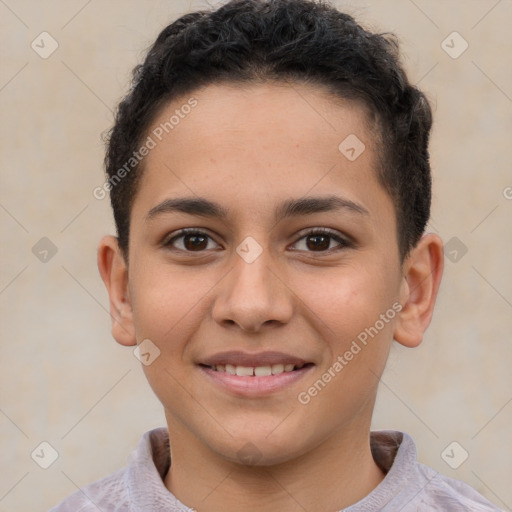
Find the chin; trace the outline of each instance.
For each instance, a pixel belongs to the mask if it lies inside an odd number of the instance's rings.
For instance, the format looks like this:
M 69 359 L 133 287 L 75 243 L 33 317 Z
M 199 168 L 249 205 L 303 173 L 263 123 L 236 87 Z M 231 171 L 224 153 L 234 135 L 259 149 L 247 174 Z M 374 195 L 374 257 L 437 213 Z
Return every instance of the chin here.
M 272 466 L 288 462 L 295 459 L 308 451 L 309 444 L 306 439 L 303 439 L 304 429 L 293 431 L 289 429 L 283 429 L 280 433 L 271 430 L 277 425 L 274 423 L 272 428 L 259 431 L 253 429 L 242 431 L 239 435 L 223 436 L 223 440 L 213 439 L 208 443 L 211 449 L 227 461 L 247 466 Z

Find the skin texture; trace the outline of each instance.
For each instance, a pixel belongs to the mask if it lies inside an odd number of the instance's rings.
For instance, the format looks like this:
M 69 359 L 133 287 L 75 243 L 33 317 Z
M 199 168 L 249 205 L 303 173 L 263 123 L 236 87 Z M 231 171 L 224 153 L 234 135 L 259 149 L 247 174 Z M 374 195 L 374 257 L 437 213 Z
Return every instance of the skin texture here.
M 98 265 L 110 297 L 114 339 L 128 347 L 149 338 L 160 350 L 160 356 L 144 370 L 150 385 L 164 406 L 171 442 L 171 466 L 164 483 L 182 502 L 200 512 L 245 510 L 258 511 L 335 511 L 361 500 L 385 478 L 371 456 L 369 444 L 370 423 L 378 385 L 393 339 L 408 347 L 418 346 L 430 321 L 443 268 L 442 242 L 437 235 L 426 234 L 401 265 L 397 243 L 396 220 L 392 201 L 376 179 L 376 153 L 362 106 L 331 98 L 319 87 L 273 83 L 247 86 L 211 85 L 194 92 L 198 105 L 145 158 L 144 171 L 132 209 L 128 263 L 124 259 L 113 236 L 103 237 L 98 250 Z M 299 381 L 266 396 L 238 396 L 219 387 L 197 366 L 204 358 L 226 350 L 253 352 L 276 350 L 297 356 L 315 365 Z M 307 405 L 296 398 L 319 379 L 362 331 L 373 325 L 395 304 L 402 308 Z M 359 204 L 368 213 L 362 214 L 346 208 L 274 220 L 275 206 L 288 199 L 335 195 Z M 230 211 L 224 220 L 176 212 L 159 213 L 148 219 L 148 212 L 167 198 L 200 197 L 214 201 Z M 337 147 L 349 134 L 356 134 L 367 148 L 355 161 L 348 160 Z M 263 252 L 249 264 L 235 250 L 248 235 L 256 240 Z M 328 228 L 352 242 L 347 246 L 331 238 L 319 240 L 305 232 L 314 228 Z M 168 103 L 151 127 L 166 121 L 189 97 Z M 164 246 L 181 228 L 197 228 L 209 238 L 182 237 Z M 248 448 L 258 455 L 250 462 L 243 462 L 239 454 Z

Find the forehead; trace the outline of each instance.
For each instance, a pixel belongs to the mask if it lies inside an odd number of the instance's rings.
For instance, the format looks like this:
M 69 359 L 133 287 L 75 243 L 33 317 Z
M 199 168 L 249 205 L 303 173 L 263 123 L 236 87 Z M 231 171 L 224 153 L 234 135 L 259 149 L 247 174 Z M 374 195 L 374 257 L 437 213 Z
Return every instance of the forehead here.
M 244 85 L 222 84 L 210 85 L 174 100 L 163 107 L 146 135 L 154 139 L 155 145 L 143 162 L 143 172 L 137 195 L 150 208 L 167 197 L 196 195 L 215 197 L 221 202 L 227 192 L 232 203 L 235 197 L 249 215 L 260 213 L 262 208 L 285 197 L 297 197 L 332 192 L 333 188 L 342 186 L 346 199 L 375 203 L 374 192 L 384 192 L 376 180 L 376 142 L 368 125 L 368 117 L 362 105 L 350 100 L 334 99 L 325 88 L 301 84 L 270 83 Z M 184 107 L 195 103 L 194 109 Z
M 283 149 L 294 147 L 298 149 L 307 147 L 317 153 L 326 149 L 319 139 L 326 138 L 337 140 L 351 133 L 365 140 L 366 146 L 375 146 L 374 132 L 371 128 L 369 111 L 362 101 L 344 99 L 329 92 L 326 86 L 287 82 L 270 82 L 262 84 L 247 83 L 243 84 L 224 83 L 212 84 L 175 99 L 162 108 L 152 127 L 152 131 L 159 130 L 163 139 L 172 134 L 175 144 L 179 144 L 185 151 L 192 150 L 199 140 L 216 143 L 208 147 L 209 151 L 230 149 L 250 151 L 279 144 Z M 187 105 L 193 99 L 196 105 L 192 111 Z M 169 128 L 168 123 L 173 117 L 176 124 Z M 236 144 L 236 148 L 230 146 L 231 139 Z M 176 115 L 186 110 L 178 119 Z M 273 138 L 278 133 L 279 139 Z M 222 132 L 222 140 L 218 139 Z

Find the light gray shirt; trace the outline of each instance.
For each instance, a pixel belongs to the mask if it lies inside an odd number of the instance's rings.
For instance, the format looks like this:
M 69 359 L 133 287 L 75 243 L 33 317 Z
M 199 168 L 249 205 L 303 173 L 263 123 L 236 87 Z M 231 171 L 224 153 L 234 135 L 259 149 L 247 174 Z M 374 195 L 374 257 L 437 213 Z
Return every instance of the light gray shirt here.
M 447 477 L 418 462 L 415 444 L 408 434 L 396 431 L 374 431 L 370 436 L 372 454 L 376 462 L 386 474 L 385 478 L 369 495 L 340 512 L 427 512 L 435 511 L 466 512 L 488 512 L 501 510 L 467 484 Z M 158 428 L 147 432 L 141 438 L 136 449 L 130 455 L 127 466 L 97 481 L 87 485 L 65 499 L 49 512 L 195 512 L 181 503 L 165 486 L 163 481 L 170 464 L 169 438 L 167 428 Z

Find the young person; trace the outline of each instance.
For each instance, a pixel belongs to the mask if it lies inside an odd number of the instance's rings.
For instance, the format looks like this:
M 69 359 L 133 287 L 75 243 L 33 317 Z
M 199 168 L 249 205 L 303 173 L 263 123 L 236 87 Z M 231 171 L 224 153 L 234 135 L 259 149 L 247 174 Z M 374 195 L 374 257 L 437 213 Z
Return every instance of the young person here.
M 423 234 L 430 213 L 431 185 L 428 144 L 432 118 L 428 100 L 406 77 L 393 36 L 371 33 L 329 4 L 304 0 L 234 0 L 213 11 L 186 14 L 162 31 L 141 66 L 136 67 L 132 89 L 120 104 L 107 146 L 106 171 L 118 237 L 106 236 L 99 245 L 98 266 L 109 294 L 114 338 L 123 346 L 137 346 L 147 379 L 164 408 L 167 426 L 145 433 L 126 467 L 72 494 L 53 511 L 300 511 L 491 511 L 500 510 L 466 484 L 446 477 L 417 462 L 414 441 L 399 431 L 369 431 L 379 381 L 393 340 L 411 348 L 419 345 L 431 318 L 443 268 L 442 240 L 435 234 Z

